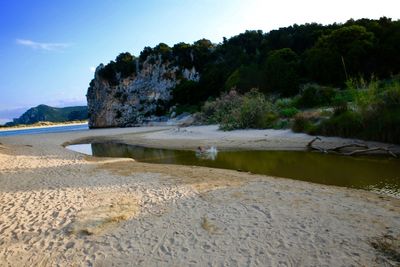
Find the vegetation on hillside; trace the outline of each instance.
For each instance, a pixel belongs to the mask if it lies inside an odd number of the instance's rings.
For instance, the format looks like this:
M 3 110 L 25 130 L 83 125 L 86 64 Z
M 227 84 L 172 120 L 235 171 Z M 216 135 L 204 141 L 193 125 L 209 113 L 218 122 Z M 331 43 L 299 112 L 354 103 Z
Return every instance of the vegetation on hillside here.
M 32 124 L 45 121 L 48 122 L 55 122 L 78 121 L 87 120 L 88 116 L 87 106 L 78 106 L 59 108 L 49 106 L 45 105 L 39 105 L 39 106 L 32 108 L 28 110 L 18 118 L 13 120 L 13 122 L 6 123 L 6 126 L 13 126 L 23 124 Z
M 314 134 L 335 135 L 400 143 L 399 136 L 400 115 L 399 106 L 399 82 L 395 75 L 400 73 L 400 22 L 384 17 L 377 20 L 366 19 L 350 20 L 343 24 L 320 25 L 315 23 L 285 27 L 265 33 L 261 31 L 248 31 L 228 39 L 224 38 L 222 43 L 214 44 L 204 38 L 192 44 L 180 43 L 170 47 L 162 42 L 154 48 L 146 47 L 137 58 L 128 53 L 122 53 L 98 73 L 115 86 L 116 77 L 126 77 L 134 73 L 137 65 L 141 66 L 145 60 L 161 57 L 164 62 L 186 68 L 195 67 L 200 73 L 200 81 L 196 82 L 184 80 L 172 90 L 173 98 L 169 104 L 181 112 L 201 110 L 207 121 L 220 123 L 222 128 L 226 130 L 240 128 L 290 127 L 294 130 Z

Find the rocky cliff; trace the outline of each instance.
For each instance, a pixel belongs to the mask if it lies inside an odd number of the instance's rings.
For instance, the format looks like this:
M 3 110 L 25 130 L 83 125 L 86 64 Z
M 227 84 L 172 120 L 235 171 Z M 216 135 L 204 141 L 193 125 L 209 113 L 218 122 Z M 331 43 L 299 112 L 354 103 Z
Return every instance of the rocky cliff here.
M 110 66 L 99 65 L 96 70 L 94 78 L 91 83 L 87 93 L 87 97 L 89 117 L 89 128 L 137 126 L 141 124 L 151 116 L 160 113 L 165 113 L 165 109 L 172 97 L 171 90 L 183 80 L 195 81 L 199 81 L 200 76 L 194 66 L 190 68 L 181 67 L 173 60 L 165 60 L 160 53 L 159 55 L 148 55 L 145 60 L 141 62 L 137 59 L 130 58 L 129 61 L 122 71 L 118 71 L 118 66 L 111 70 L 111 75 L 108 75 Z M 125 69 L 129 69 L 131 73 L 126 74 Z

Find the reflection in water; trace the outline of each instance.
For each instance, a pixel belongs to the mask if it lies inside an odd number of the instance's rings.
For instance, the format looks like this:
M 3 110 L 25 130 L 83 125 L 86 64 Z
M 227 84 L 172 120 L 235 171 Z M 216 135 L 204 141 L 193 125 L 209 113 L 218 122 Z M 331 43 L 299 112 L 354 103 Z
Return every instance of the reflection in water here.
M 247 171 L 254 173 L 283 177 L 306 181 L 323 184 L 365 189 L 384 193 L 400 197 L 400 160 L 377 157 L 349 157 L 318 153 L 293 151 L 219 151 L 216 158 L 198 157 L 194 151 L 172 150 L 147 148 L 122 144 L 108 143 L 91 144 L 91 151 L 94 156 L 119 157 L 130 157 L 140 162 L 204 166 L 211 167 Z

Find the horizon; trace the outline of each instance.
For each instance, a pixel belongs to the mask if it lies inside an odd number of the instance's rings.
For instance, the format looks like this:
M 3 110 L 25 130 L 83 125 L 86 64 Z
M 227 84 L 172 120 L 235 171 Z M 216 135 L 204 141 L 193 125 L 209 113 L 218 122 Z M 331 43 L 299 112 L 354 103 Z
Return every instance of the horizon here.
M 0 86 L 2 97 L 0 103 L 0 124 L 13 119 L 32 107 L 42 104 L 58 107 L 86 105 L 86 92 L 90 81 L 93 77 L 94 69 L 101 63 L 107 63 L 115 58 L 120 52 L 129 52 L 137 57 L 145 46 L 153 47 L 162 42 L 172 46 L 179 42 L 191 43 L 202 38 L 208 39 L 215 43 L 220 43 L 224 37 L 229 38 L 248 30 L 261 30 L 265 33 L 278 28 L 290 26 L 294 24 L 317 23 L 325 25 L 335 23 L 343 23 L 350 19 L 358 19 L 362 18 L 375 19 L 385 16 L 398 21 L 399 16 L 396 12 L 397 2 L 388 0 L 378 3 L 351 3 L 340 1 L 333 3 L 322 3 L 313 0 L 300 3 L 288 1 L 268 4 L 260 0 L 255 0 L 243 3 L 238 0 L 217 2 L 209 0 L 199 2 L 176 0 L 172 3 L 165 1 L 151 1 L 144 3 L 125 2 L 116 4 L 109 1 L 95 2 L 95 1 L 59 3 L 44 1 L 32 3 L 28 1 L 17 1 L 10 3 L 0 3 L 0 22 L 1 26 L 0 43 L 0 70 L 3 80 Z M 341 7 L 341 2 L 346 3 L 346 10 L 334 10 Z

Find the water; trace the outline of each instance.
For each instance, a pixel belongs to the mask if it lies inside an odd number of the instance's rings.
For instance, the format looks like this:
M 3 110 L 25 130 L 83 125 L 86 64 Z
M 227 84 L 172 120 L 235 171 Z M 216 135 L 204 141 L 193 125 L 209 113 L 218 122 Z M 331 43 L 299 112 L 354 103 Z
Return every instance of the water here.
M 400 160 L 383 157 L 351 157 L 313 152 L 289 151 L 220 151 L 215 155 L 204 155 L 200 156 L 193 151 L 160 149 L 147 148 L 123 144 L 107 143 L 72 145 L 67 148 L 80 152 L 100 157 L 128 157 L 140 162 L 169 164 L 192 165 L 238 170 L 260 174 L 270 175 L 323 184 L 370 190 L 394 196 L 400 198 Z
M 6 136 L 21 135 L 36 134 L 51 133 L 68 132 L 70 131 L 85 130 L 89 129 L 87 124 L 80 124 L 78 125 L 73 125 L 53 126 L 47 127 L 33 128 L 27 129 L 23 128 L 12 130 L 0 130 L 0 136 Z

